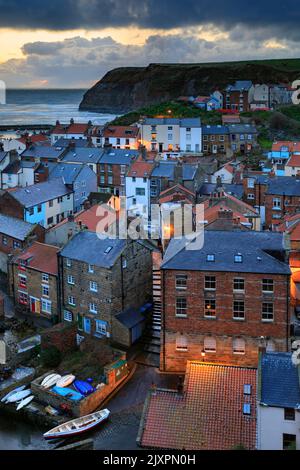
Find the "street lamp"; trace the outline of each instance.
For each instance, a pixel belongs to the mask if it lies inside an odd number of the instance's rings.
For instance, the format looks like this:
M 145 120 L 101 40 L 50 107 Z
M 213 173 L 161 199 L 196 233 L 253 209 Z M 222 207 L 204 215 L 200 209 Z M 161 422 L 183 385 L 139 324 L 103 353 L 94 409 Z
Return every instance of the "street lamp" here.
M 203 348 L 201 352 L 202 360 L 203 362 L 205 357 L 205 352 Z

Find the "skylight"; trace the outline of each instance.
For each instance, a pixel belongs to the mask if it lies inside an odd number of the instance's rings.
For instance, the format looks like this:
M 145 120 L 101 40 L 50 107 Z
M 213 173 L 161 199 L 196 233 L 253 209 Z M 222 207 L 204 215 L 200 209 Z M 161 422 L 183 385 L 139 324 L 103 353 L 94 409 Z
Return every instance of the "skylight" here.
M 206 260 L 210 262 L 214 262 L 215 260 L 215 255 L 213 254 L 208 254 L 206 258 Z
M 251 384 L 244 384 L 244 395 L 251 395 Z
M 243 262 L 243 258 L 241 254 L 239 252 L 238 254 L 234 256 L 234 262 L 237 263 L 241 263 Z
M 251 415 L 251 407 L 250 403 L 244 403 L 243 406 L 243 414 L 246 415 Z
M 106 248 L 105 253 L 106 254 L 110 253 L 110 251 L 111 251 L 113 247 L 111 246 L 110 246 Z

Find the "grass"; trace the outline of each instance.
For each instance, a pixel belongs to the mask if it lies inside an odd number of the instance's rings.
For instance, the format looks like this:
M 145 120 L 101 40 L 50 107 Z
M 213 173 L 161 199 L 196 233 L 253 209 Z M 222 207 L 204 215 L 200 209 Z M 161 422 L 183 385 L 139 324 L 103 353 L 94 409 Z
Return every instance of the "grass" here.
M 289 118 L 294 120 L 300 122 L 300 105 L 290 105 L 292 106 L 287 106 L 280 108 L 280 112 Z

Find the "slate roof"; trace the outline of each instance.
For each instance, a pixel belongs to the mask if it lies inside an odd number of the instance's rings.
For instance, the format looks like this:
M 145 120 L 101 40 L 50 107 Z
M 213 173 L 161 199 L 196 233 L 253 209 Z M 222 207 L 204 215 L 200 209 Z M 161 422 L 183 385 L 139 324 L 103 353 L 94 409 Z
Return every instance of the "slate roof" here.
M 228 85 L 226 89 L 226 91 L 243 91 L 243 90 L 247 91 L 251 88 L 252 84 L 252 81 L 248 80 L 238 80 L 233 84 L 235 85 Z
M 142 447 L 183 450 L 231 450 L 240 445 L 247 449 L 255 449 L 256 443 L 256 387 L 257 369 L 211 364 L 193 361 L 188 362 L 184 386 L 184 393 L 180 394 L 176 390 L 156 389 L 149 392 L 144 408 L 140 426 L 139 441 Z M 250 416 L 243 415 L 243 403 L 250 403 Z M 244 396 L 244 386 L 247 384 L 251 385 L 251 395 Z
M 146 118 L 143 122 L 144 125 L 171 125 L 169 126 L 176 125 L 180 125 L 180 127 L 201 127 L 201 119 L 199 118 L 185 118 L 181 119 L 177 118 Z
M 296 196 L 300 196 L 300 179 L 295 177 L 284 176 L 280 177 L 281 176 L 277 177 L 269 178 L 268 183 L 268 187 L 265 194 L 277 195 Z
M 243 192 L 244 192 L 242 184 L 230 184 L 222 183 L 222 186 L 227 194 L 230 194 L 234 196 L 240 200 L 243 196 Z M 200 187 L 199 191 L 199 195 L 209 195 L 214 191 L 216 187 L 216 183 L 205 183 Z
M 137 150 L 135 150 L 115 149 L 111 148 L 111 149 L 104 150 L 100 160 L 101 165 L 102 164 L 107 164 L 126 165 L 130 165 L 131 161 L 137 157 L 138 157 L 139 153 Z
M 62 160 L 63 162 L 76 163 L 80 163 L 95 164 L 99 163 L 101 157 L 103 153 L 103 149 L 84 147 L 86 148 L 80 148 L 76 148 L 68 151 L 64 156 Z
M 257 130 L 255 126 L 250 124 L 228 124 L 228 126 L 230 134 L 236 133 L 239 134 L 239 133 L 244 134 L 248 133 L 252 134 L 256 134 L 257 132 Z
M 263 354 L 260 365 L 261 381 L 261 402 L 270 406 L 285 408 L 298 408 L 300 411 L 300 368 L 295 366 L 292 361 L 291 353 L 275 352 L 270 352 Z
M 0 232 L 3 234 L 11 237 L 21 241 L 24 241 L 27 237 L 33 230 L 35 226 L 20 219 L 12 217 L 7 216 L 0 213 Z
M 145 319 L 145 318 L 140 311 L 132 308 L 130 308 L 126 310 L 117 315 L 116 314 L 116 319 L 121 323 L 127 328 L 129 329 L 146 320 Z
M 27 158 L 25 157 L 35 158 L 60 159 L 65 151 L 65 148 L 54 146 L 48 146 L 34 145 L 29 148 L 25 150 L 21 153 L 21 158 Z
M 227 126 L 219 125 L 205 125 L 203 126 L 202 127 L 202 133 L 208 135 L 222 135 L 229 134 L 229 130 Z
M 69 139 L 61 137 L 61 138 L 57 140 L 53 146 L 54 147 L 61 147 L 65 148 L 69 146 L 71 142 L 76 148 L 79 147 L 83 147 L 81 148 L 87 147 L 88 143 L 88 140 L 86 139 Z
M 52 180 L 26 187 L 27 188 L 18 188 L 18 189 L 9 191 L 9 194 L 18 201 L 26 208 L 29 208 L 34 206 L 65 195 L 72 193 L 72 190 L 68 189 L 64 183 L 62 178 L 57 178 Z
M 275 274 L 290 274 L 290 268 L 287 264 L 275 258 L 270 252 L 274 252 L 278 253 L 282 256 L 284 251 L 283 240 L 283 235 L 280 233 L 269 232 L 241 231 L 212 231 L 204 231 L 204 246 L 200 249 L 187 249 L 186 245 L 193 246 L 184 239 L 172 239 L 166 251 L 162 266 L 162 269 L 226 272 L 264 273 Z M 235 255 L 242 254 L 242 263 L 235 262 Z M 207 261 L 207 255 L 215 255 L 215 262 Z
M 175 163 L 171 162 L 159 162 L 159 165 L 155 167 L 152 173 L 152 177 L 160 177 L 167 178 L 172 180 L 174 179 L 174 175 Z
M 126 240 L 112 239 L 99 239 L 97 233 L 89 231 L 83 231 L 74 236 L 63 249 L 60 253 L 63 257 L 106 268 L 111 268 L 126 247 Z M 110 246 L 112 248 L 108 253 L 104 253 Z
M 18 174 L 18 173 L 20 170 L 21 166 L 21 162 L 18 160 L 14 160 L 13 162 L 9 163 L 3 171 L 2 173 L 7 174 Z
M 79 163 L 80 164 L 70 164 L 58 163 L 52 170 L 49 176 L 49 179 L 61 178 L 62 177 L 66 184 L 73 184 L 77 177 L 80 173 L 84 167 L 84 165 Z

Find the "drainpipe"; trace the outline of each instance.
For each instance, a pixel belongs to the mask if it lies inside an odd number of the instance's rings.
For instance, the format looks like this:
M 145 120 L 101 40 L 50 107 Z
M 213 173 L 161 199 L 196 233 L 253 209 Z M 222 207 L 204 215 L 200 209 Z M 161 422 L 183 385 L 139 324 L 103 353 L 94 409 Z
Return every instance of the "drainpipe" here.
M 124 301 L 125 297 L 124 292 L 124 283 L 123 266 L 123 255 L 120 256 L 121 272 L 121 298 L 122 312 L 124 309 Z
M 165 347 L 165 277 L 164 272 L 165 271 L 161 270 L 162 292 L 163 290 L 162 303 L 162 312 L 161 310 L 162 317 L 163 323 L 162 321 L 163 327 L 163 343 L 162 347 L 163 353 L 163 371 L 167 370 L 166 369 Z
M 290 296 L 290 276 L 287 276 L 287 283 L 286 302 L 286 350 L 288 353 L 289 349 L 289 327 L 290 329 L 289 320 L 289 314 L 290 304 L 289 300 Z

